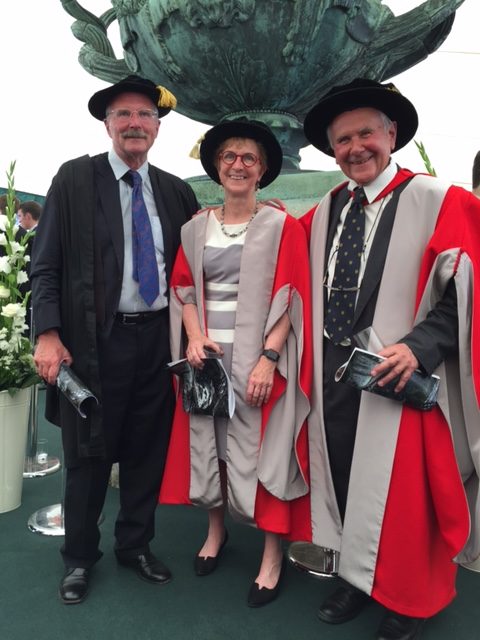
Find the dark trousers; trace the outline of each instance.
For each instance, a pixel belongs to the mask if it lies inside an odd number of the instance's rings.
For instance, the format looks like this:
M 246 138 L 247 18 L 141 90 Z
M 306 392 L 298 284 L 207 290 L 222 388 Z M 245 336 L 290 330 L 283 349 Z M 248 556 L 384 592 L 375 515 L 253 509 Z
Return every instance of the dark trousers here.
M 168 331 L 168 313 L 166 312 L 144 324 L 126 325 L 115 322 L 109 337 L 99 342 L 99 361 L 102 390 L 103 425 L 106 442 L 107 458 L 88 458 L 67 469 L 64 502 L 65 542 L 62 550 L 65 566 L 90 568 L 101 556 L 99 545 L 100 535 L 98 524 L 105 498 L 111 467 L 114 461 L 119 461 L 120 507 L 115 526 L 115 548 L 117 555 L 127 558 L 146 552 L 154 535 L 154 517 L 170 434 L 174 403 L 171 375 L 164 367 L 170 359 Z
M 353 349 L 333 344 L 330 340 L 324 339 L 324 382 L 323 386 L 324 400 L 324 418 L 329 458 L 333 482 L 340 514 L 343 522 L 347 499 L 350 473 L 356 434 L 356 429 L 360 400 L 360 392 L 346 384 L 339 382 L 335 382 L 335 373 L 339 367 L 347 361 Z

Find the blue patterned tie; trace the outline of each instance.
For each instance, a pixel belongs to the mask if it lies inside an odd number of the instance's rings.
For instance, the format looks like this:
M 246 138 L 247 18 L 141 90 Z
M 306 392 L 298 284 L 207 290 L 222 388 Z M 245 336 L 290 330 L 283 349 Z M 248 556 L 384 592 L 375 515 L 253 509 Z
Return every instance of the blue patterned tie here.
M 362 203 L 365 198 L 364 190 L 360 187 L 356 187 L 354 191 L 354 197 L 345 219 L 339 242 L 334 275 L 332 283 L 325 323 L 325 328 L 332 341 L 337 345 L 351 339 L 356 297 L 358 289 L 360 262 L 363 248 L 365 225 L 365 214 Z
M 140 294 L 148 306 L 151 306 L 159 294 L 159 275 L 151 226 L 142 191 L 142 178 L 138 172 L 131 170 L 124 176 L 129 183 L 133 179 L 132 204 L 132 244 L 133 266 L 133 279 L 139 283 L 139 290 Z

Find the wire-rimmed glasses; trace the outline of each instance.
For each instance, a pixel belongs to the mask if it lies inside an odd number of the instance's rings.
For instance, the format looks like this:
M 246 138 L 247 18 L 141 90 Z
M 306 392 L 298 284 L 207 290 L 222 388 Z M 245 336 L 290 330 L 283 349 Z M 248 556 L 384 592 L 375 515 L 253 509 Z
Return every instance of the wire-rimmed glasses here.
M 123 123 L 129 122 L 135 113 L 141 121 L 146 123 L 159 118 L 158 111 L 155 109 L 146 109 L 148 108 L 133 110 L 125 108 L 120 108 L 118 109 L 113 109 L 108 112 L 107 115 L 108 116 L 112 115 L 119 121 Z

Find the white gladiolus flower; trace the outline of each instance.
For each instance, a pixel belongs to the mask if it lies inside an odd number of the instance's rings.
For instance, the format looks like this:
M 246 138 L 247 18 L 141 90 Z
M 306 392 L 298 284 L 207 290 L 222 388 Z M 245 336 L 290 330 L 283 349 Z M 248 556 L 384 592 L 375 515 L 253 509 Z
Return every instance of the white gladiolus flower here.
M 16 254 L 22 255 L 25 251 L 25 246 L 23 246 L 19 243 L 15 241 L 11 241 L 11 247 L 13 255 L 18 255 Z
M 20 389 L 35 383 L 37 379 L 33 357 L 33 347 L 29 338 L 29 328 L 25 322 L 27 312 L 26 307 L 26 295 L 22 289 L 28 281 L 27 271 L 25 267 L 28 258 L 25 254 L 28 249 L 25 238 L 20 236 L 20 231 L 15 222 L 14 191 L 14 185 L 13 174 L 16 163 L 11 163 L 7 172 L 8 200 L 4 215 L 0 214 L 0 391 Z
M 3 317 L 13 318 L 21 314 L 24 315 L 24 310 L 22 305 L 17 303 L 11 303 L 2 307 L 1 314 Z
M 28 276 L 26 272 L 22 270 L 17 273 L 17 284 L 22 284 L 28 282 Z M 1 288 L 0 290 L 0 298 L 1 296 Z
M 8 256 L 1 256 L 0 259 L 0 272 L 7 274 L 11 273 L 11 265 Z

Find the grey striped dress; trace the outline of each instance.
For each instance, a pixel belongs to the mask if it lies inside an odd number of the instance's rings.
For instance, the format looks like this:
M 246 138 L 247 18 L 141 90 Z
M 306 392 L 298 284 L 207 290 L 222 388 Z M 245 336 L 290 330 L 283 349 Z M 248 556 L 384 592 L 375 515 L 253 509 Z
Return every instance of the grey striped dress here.
M 220 224 L 213 211 L 210 211 L 207 225 L 206 238 L 203 261 L 205 292 L 205 304 L 207 320 L 208 336 L 224 349 L 223 364 L 230 375 L 234 336 L 241 257 L 246 233 L 234 238 L 227 237 L 222 231 Z M 218 457 L 225 460 L 226 452 L 227 418 L 216 418 L 215 427 Z M 245 226 L 245 222 L 241 224 L 225 225 L 226 230 L 230 233 L 235 233 Z

